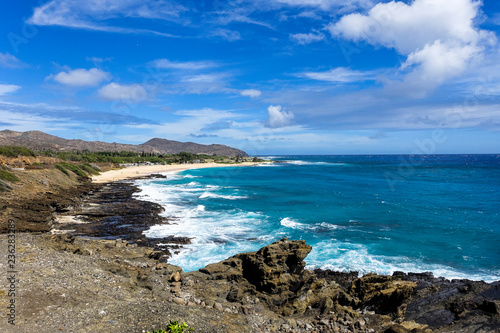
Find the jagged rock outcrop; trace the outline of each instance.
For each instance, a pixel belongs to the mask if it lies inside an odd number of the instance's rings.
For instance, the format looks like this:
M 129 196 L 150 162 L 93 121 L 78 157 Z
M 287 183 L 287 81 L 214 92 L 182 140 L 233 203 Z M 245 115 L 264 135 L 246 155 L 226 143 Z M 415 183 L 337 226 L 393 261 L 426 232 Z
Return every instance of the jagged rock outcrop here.
M 409 320 L 426 325 L 433 330 L 444 332 L 461 332 L 465 333 L 488 332 L 500 332 L 500 281 L 489 283 L 483 281 L 459 280 L 448 280 L 441 277 L 435 278 L 432 273 L 408 273 L 396 272 L 393 276 L 398 279 L 416 283 L 416 287 L 408 303 L 405 315 L 405 320 Z
M 304 260 L 312 248 L 303 241 L 293 241 L 283 239 L 254 252 L 239 254 L 218 263 L 208 265 L 198 272 L 188 273 L 199 282 L 195 285 L 205 302 L 220 302 L 241 303 L 244 309 L 254 303 L 255 296 L 270 310 L 287 318 L 325 318 L 325 332 L 331 331 L 328 327 L 336 329 L 332 322 L 349 323 L 349 331 L 362 331 L 370 326 L 376 332 L 494 332 L 500 329 L 500 282 L 491 284 L 466 280 L 456 280 L 450 281 L 443 278 L 435 278 L 429 273 L 414 274 L 397 272 L 391 276 L 387 275 L 368 274 L 359 278 L 357 272 L 344 273 L 318 270 L 312 271 L 304 269 L 305 265 Z
M 240 281 L 244 279 L 256 287 L 258 291 L 274 294 L 282 293 L 291 289 L 298 283 L 300 283 L 300 276 L 304 269 L 305 265 L 304 259 L 313 248 L 302 241 L 289 242 L 285 239 L 262 248 L 258 252 L 245 253 L 239 254 L 222 262 L 209 265 L 199 271 L 209 274 L 213 279 L 223 279 Z
M 333 279 L 318 278 L 313 271 L 304 270 L 305 264 L 304 260 L 312 248 L 303 241 L 290 241 L 286 238 L 262 248 L 255 252 L 239 254 L 221 262 L 208 265 L 200 270 L 208 280 L 222 280 L 238 282 L 230 287 L 227 299 L 233 301 L 243 299 L 245 294 L 256 294 L 274 311 L 283 315 L 303 314 L 307 312 L 327 313 L 331 311 L 342 313 L 346 312 L 356 317 L 354 309 L 369 308 L 380 314 L 389 315 L 395 319 L 402 318 L 405 312 L 406 304 L 416 286 L 415 282 L 394 280 L 389 276 L 370 275 L 350 282 L 349 290 L 341 286 L 335 279 L 341 280 L 345 283 L 346 276 L 352 278 L 353 274 L 338 275 Z
M 386 276 L 374 274 L 367 274 L 361 278 L 354 280 L 350 288 L 350 294 L 359 299 L 363 305 L 381 314 L 391 315 L 395 319 L 404 317 L 406 309 L 406 305 L 413 292 L 416 287 L 416 283 L 411 281 L 403 281 L 395 279 L 391 276 Z

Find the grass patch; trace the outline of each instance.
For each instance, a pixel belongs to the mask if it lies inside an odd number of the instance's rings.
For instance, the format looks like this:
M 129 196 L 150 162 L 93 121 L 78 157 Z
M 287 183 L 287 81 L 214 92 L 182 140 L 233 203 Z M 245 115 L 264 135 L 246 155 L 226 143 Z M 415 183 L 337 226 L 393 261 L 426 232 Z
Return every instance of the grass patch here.
M 0 146 L 0 155 L 3 155 L 7 157 L 29 156 L 35 157 L 37 157 L 36 156 L 35 152 L 27 148 L 18 146 Z
M 88 178 L 88 175 L 77 165 L 65 162 L 62 162 L 58 164 L 61 165 L 66 169 L 74 173 L 75 174 L 80 177 L 87 178 Z
M 80 168 L 89 174 L 94 175 L 98 175 L 101 173 L 91 166 L 87 164 L 84 164 L 79 166 Z
M 66 169 L 63 165 L 59 164 L 55 164 L 55 168 L 64 173 L 65 175 L 70 176 L 69 172 Z
M 18 182 L 19 180 L 19 178 L 15 175 L 7 171 L 0 169 L 0 180 L 11 182 Z

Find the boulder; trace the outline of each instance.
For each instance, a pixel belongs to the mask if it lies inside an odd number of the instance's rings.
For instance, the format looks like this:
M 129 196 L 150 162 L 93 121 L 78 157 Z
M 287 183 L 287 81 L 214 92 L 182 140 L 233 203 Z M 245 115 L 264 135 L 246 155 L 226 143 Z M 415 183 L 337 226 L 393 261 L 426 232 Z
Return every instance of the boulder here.
M 279 294 L 285 291 L 292 289 L 299 280 L 300 276 L 304 269 L 305 265 L 304 259 L 310 252 L 313 249 L 303 241 L 290 241 L 286 238 L 262 248 L 256 252 L 237 254 L 234 258 L 241 259 L 243 277 L 257 288 L 257 290 L 273 294 Z
M 252 252 L 239 254 L 218 263 L 211 264 L 199 270 L 201 273 L 208 274 L 210 278 L 215 280 L 242 281 L 243 279 L 255 286 L 258 291 L 265 292 L 271 294 L 279 294 L 294 289 L 300 281 L 300 276 L 304 270 L 305 264 L 304 260 L 312 248 L 303 241 L 290 241 L 285 238 L 262 248 L 256 252 Z
M 417 285 L 415 282 L 397 280 L 390 276 L 379 275 L 371 273 L 364 276 L 352 282 L 350 290 L 350 294 L 359 299 L 363 305 L 369 308 L 379 314 L 384 314 L 389 315 L 395 319 L 404 317 L 407 303 Z

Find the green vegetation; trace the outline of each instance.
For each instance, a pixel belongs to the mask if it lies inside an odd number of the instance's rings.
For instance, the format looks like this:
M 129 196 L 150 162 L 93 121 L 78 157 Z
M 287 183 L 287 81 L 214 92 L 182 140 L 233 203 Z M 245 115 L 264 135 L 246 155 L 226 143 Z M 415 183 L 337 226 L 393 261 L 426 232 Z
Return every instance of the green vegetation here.
M 19 180 L 19 178 L 15 175 L 5 170 L 1 169 L 0 170 L 0 180 L 4 181 L 13 182 L 18 182 Z
M 29 156 L 36 157 L 36 153 L 31 150 L 30 149 L 18 146 L 0 146 L 0 155 L 3 155 L 7 157 Z
M 84 178 L 88 178 L 88 175 L 82 170 L 81 166 L 65 162 L 62 162 L 57 164 L 56 163 L 55 167 L 63 172 L 67 175 L 69 176 L 69 175 L 66 170 L 68 170 L 72 172 L 78 176 Z M 66 172 L 62 171 L 65 170 Z
M 6 182 L 18 182 L 19 178 L 13 174 L 9 172 L 2 166 L 0 166 L 0 192 L 3 192 L 11 190 L 13 188 Z
M 79 166 L 80 168 L 86 172 L 91 175 L 99 175 L 100 173 L 98 168 L 94 167 L 91 165 L 87 163 L 84 164 Z
M 180 324 L 178 321 L 170 321 L 169 324 L 165 330 L 162 329 L 153 331 L 152 333 L 183 333 L 187 331 L 190 332 L 194 331 L 194 329 L 192 326 L 191 328 L 185 323 Z M 150 333 L 149 330 L 148 333 Z
M 181 152 L 177 154 L 165 154 L 146 152 L 133 152 L 129 151 L 113 152 L 91 152 L 87 150 L 70 152 L 52 151 L 41 151 L 36 153 L 29 149 L 23 147 L 11 146 L 0 146 L 0 154 L 7 157 L 30 156 L 37 157 L 37 156 L 57 158 L 65 162 L 57 163 L 56 167 L 63 172 L 69 170 L 82 177 L 82 173 L 93 175 L 101 171 L 90 164 L 101 163 L 124 164 L 163 164 L 203 162 L 227 163 L 237 163 L 251 160 L 251 159 L 239 157 L 231 158 L 224 156 L 200 154 L 194 154 L 186 152 Z M 41 164 L 32 164 L 33 169 L 46 167 Z M 76 168 L 74 163 L 68 162 L 75 162 L 79 164 Z
M 197 160 L 202 161 L 208 160 L 216 162 L 221 162 L 229 160 L 224 156 L 216 156 L 200 154 L 200 155 L 184 152 L 176 154 L 166 154 L 143 152 L 132 152 L 128 151 L 116 152 L 91 152 L 87 151 L 65 152 L 43 151 L 38 154 L 44 156 L 58 158 L 65 161 L 91 163 L 135 164 L 140 163 L 169 164 L 176 163 L 189 163 Z
M 65 167 L 59 164 L 57 164 L 56 163 L 55 168 L 59 170 L 68 176 L 70 176 L 69 172 L 64 168 Z

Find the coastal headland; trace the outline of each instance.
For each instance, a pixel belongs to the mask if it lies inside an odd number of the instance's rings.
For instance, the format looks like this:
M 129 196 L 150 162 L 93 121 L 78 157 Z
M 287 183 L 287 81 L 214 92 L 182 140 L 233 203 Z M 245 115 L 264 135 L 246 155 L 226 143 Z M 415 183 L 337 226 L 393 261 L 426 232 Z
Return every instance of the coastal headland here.
M 193 272 L 183 272 L 182 268 L 169 264 L 168 259 L 180 246 L 189 242 L 189 238 L 146 239 L 141 232 L 152 225 L 173 222 L 161 215 L 162 207 L 154 203 L 137 200 L 131 196 L 139 190 L 129 178 L 156 177 L 160 173 L 187 169 L 201 165 L 181 165 L 168 168 L 164 166 L 142 166 L 106 172 L 93 182 L 63 175 L 57 170 L 13 171 L 22 181 L 0 198 L 1 215 L 0 256 L 1 281 L 0 302 L 3 311 L 0 315 L 0 331 L 5 332 L 148 332 L 165 327 L 169 320 L 185 321 L 198 332 L 482 332 L 498 332 L 500 328 L 500 282 L 490 283 L 466 280 L 448 280 L 425 273 L 418 274 L 397 272 L 391 275 L 369 274 L 361 277 L 357 272 L 339 272 L 305 269 L 305 262 L 311 249 L 305 242 L 283 239 L 253 252 L 240 254 Z

